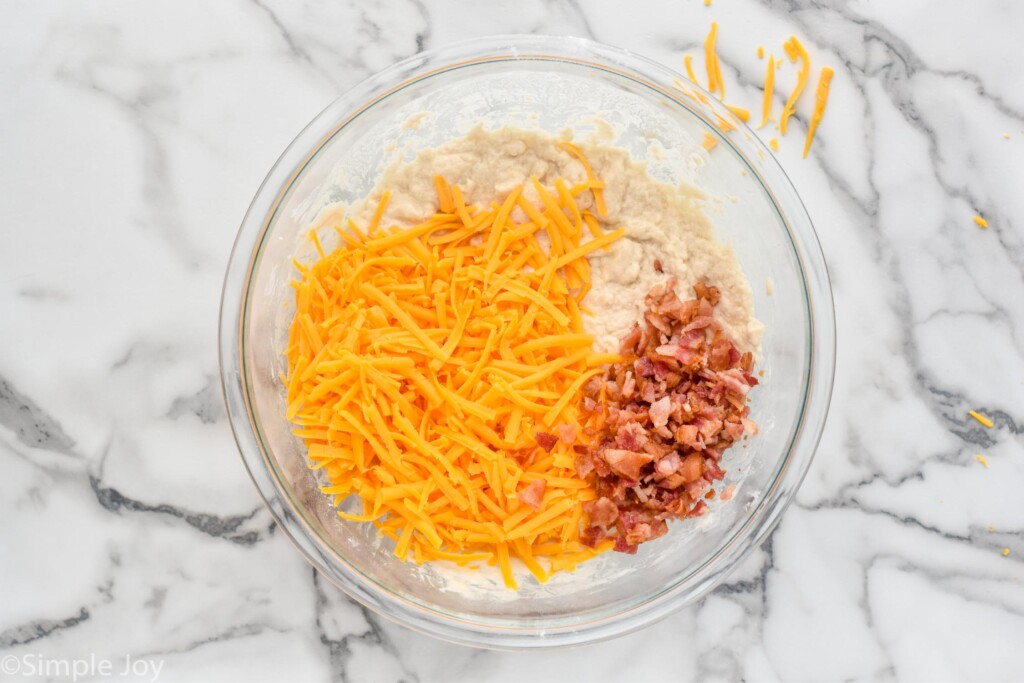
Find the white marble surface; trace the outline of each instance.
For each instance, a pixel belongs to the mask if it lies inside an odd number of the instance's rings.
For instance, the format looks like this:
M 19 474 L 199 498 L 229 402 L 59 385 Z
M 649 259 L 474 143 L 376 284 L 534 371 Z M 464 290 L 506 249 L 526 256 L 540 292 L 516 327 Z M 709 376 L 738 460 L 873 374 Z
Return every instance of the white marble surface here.
M 1024 418 L 1024 191 L 1024 53 L 1018 47 L 1024 4 L 1013 2 L 746 0 L 631 2 L 400 0 L 389 2 L 18 2 L 0 3 L 0 331 L 0 662 L 5 680 L 23 680 L 50 661 L 110 659 L 115 676 L 131 656 L 140 679 L 179 680 L 510 681 L 587 680 L 1024 680 Z M 681 68 L 683 51 L 698 49 L 712 18 L 720 24 L 719 48 L 731 101 L 757 105 L 762 68 L 754 46 L 776 47 L 792 32 L 806 42 L 816 65 L 836 66 L 832 99 L 810 159 L 799 158 L 806 108 L 779 154 L 818 228 L 834 282 L 839 341 L 836 393 L 824 440 L 806 482 L 776 533 L 731 579 L 705 600 L 638 634 L 578 650 L 523 655 L 473 651 L 414 634 L 361 610 L 314 574 L 271 523 L 241 465 L 222 408 L 215 355 L 217 310 L 222 274 L 237 226 L 263 175 L 296 132 L 346 87 L 415 50 L 488 33 L 535 32 L 589 36 Z M 989 431 L 966 416 L 975 407 L 997 422 Z M 981 231 L 970 220 L 980 210 L 992 225 Z

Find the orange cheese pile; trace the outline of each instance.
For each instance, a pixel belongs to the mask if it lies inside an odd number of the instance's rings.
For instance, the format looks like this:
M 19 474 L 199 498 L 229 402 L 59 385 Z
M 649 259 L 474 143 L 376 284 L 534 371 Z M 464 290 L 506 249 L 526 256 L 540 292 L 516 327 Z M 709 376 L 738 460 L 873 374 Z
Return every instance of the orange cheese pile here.
M 497 564 L 508 587 L 515 587 L 511 558 L 518 558 L 539 581 L 608 549 L 583 547 L 578 535 L 583 502 L 595 495 L 575 474 L 573 445 L 561 438 L 549 452 L 538 446 L 535 433 L 576 433 L 579 445 L 587 439 L 577 406 L 582 387 L 610 358 L 592 353 L 592 337 L 584 332 L 580 311 L 591 282 L 587 254 L 619 239 L 625 231 L 604 232 L 594 214 L 579 207 L 575 198 L 592 191 L 599 216 L 604 210 L 601 185 L 578 149 L 565 142 L 564 149 L 584 164 L 589 180 L 573 187 L 561 179 L 545 188 L 535 178 L 489 206 L 466 205 L 461 188 L 436 177 L 439 212 L 415 226 L 382 228 L 380 223 L 389 195 L 385 193 L 370 225 L 336 229 L 342 242 L 328 254 L 312 234 L 321 258 L 301 271 L 287 355 L 288 416 L 307 445 L 312 468 L 322 469 L 331 484 L 322 490 L 341 501 L 354 494 L 362 500 L 362 514 L 339 513 L 343 518 L 376 523 L 380 533 L 394 540 L 396 556 L 418 562 L 445 560 L 476 568 L 481 563 Z M 538 479 L 544 482 L 543 498 L 537 510 L 520 500 L 519 494 Z M 528 188 L 540 201 L 527 200 Z
M 795 36 L 790 36 L 782 47 L 792 63 L 799 62 L 797 81 L 785 102 L 779 118 L 778 127 L 782 135 L 786 134 L 789 120 L 796 111 L 796 105 L 807 85 L 810 73 L 810 58 L 805 48 Z M 835 71 L 825 66 L 821 71 L 815 95 L 815 100 L 805 139 L 803 157 L 807 156 L 826 107 L 831 81 Z M 718 28 L 717 23 L 713 22 L 704 43 L 705 63 L 708 81 L 707 88 L 709 92 L 718 94 L 719 99 L 724 99 L 724 84 L 716 48 Z M 762 115 L 758 128 L 764 127 L 770 119 L 775 85 L 775 72 L 781 61 L 776 61 L 773 54 L 769 54 L 764 80 L 762 103 Z M 707 104 L 707 98 L 676 80 L 675 87 L 689 97 Z M 725 104 L 735 117 L 745 122 L 749 121 L 750 113 L 748 109 L 734 105 Z M 694 71 L 692 55 L 686 54 L 684 60 L 687 76 L 691 82 L 699 84 Z M 716 124 L 723 132 L 735 128 L 734 124 L 719 116 Z M 757 46 L 758 58 L 765 56 L 763 46 Z M 713 146 L 704 141 L 703 146 L 710 150 Z M 771 148 L 776 151 L 778 146 L 776 141 Z

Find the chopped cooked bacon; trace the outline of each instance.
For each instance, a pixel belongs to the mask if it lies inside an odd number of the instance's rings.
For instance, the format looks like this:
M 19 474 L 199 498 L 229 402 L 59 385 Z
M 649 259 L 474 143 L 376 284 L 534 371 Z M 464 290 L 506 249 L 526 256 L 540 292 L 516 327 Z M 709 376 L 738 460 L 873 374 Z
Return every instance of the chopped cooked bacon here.
M 664 477 L 670 476 L 679 470 L 682 465 L 683 461 L 675 451 L 671 451 L 670 453 L 660 459 L 656 464 L 655 470 L 657 475 Z
M 680 472 L 684 482 L 688 483 L 696 481 L 703 475 L 703 464 L 704 460 L 699 452 L 691 452 L 682 461 Z
M 516 494 L 518 500 L 535 510 L 539 510 L 541 507 L 546 486 L 546 482 L 543 478 L 538 478 Z
M 758 428 L 757 423 L 745 417 L 740 419 L 745 431 L 751 435 L 756 435 L 758 432 Z
M 716 459 L 708 458 L 705 461 L 705 466 L 707 469 L 707 474 L 712 481 L 720 480 L 724 479 L 724 471 L 720 468 Z
M 660 274 L 664 273 L 663 265 L 659 259 L 655 259 L 653 262 L 653 266 L 655 271 Z
M 670 278 L 647 293 L 643 319 L 621 340 L 620 353 L 630 360 L 608 366 L 603 377 L 593 378 L 584 388 L 583 411 L 592 418 L 585 425 L 585 433 L 593 437 L 588 446 L 577 445 L 575 464 L 578 475 L 591 483 L 599 498 L 584 505 L 588 525 L 580 537 L 589 546 L 614 538 L 616 551 L 634 553 L 637 545 L 667 533 L 666 520 L 701 516 L 709 511 L 704 499 L 715 495 L 714 484 L 726 475 L 719 463 L 724 451 L 735 442 L 758 431 L 746 405 L 746 394 L 758 381 L 751 375 L 754 359 L 750 352 L 741 353 L 714 319 L 714 310 L 721 298 L 720 290 L 703 280 L 694 285 L 695 299 L 680 300 L 675 291 L 675 278 Z M 543 448 L 548 435 L 539 432 L 534 436 Z
M 612 448 L 607 448 L 598 452 L 612 470 L 620 476 L 635 481 L 639 479 L 642 466 L 652 461 L 652 456 L 646 453 Z
M 717 288 L 708 284 L 706 279 L 702 279 L 695 284 L 693 288 L 696 296 L 699 299 L 707 300 L 711 306 L 716 306 L 720 300 L 720 292 Z
M 626 422 L 619 427 L 615 436 L 615 442 L 618 447 L 622 449 L 634 451 L 639 451 L 643 449 L 648 439 L 647 435 L 640 424 L 634 419 Z
M 577 474 L 581 479 L 587 479 L 592 472 L 594 472 L 595 468 L 594 462 L 590 454 L 586 453 L 582 453 L 575 456 L 574 463 Z
M 595 500 L 584 503 L 583 510 L 589 520 L 589 525 L 607 528 L 614 524 L 618 518 L 619 514 L 618 507 L 610 500 L 606 497 L 602 497 Z
M 648 414 L 652 423 L 655 428 L 662 427 L 667 424 L 671 410 L 671 400 L 668 395 L 664 395 L 649 406 Z
M 677 443 L 687 447 L 698 451 L 703 450 L 703 443 L 700 439 L 698 427 L 692 424 L 684 424 L 677 428 L 675 435 Z
M 738 353 L 732 343 L 727 339 L 720 337 L 713 341 L 708 362 L 708 366 L 711 370 L 716 371 L 724 370 L 733 365 L 739 360 L 738 354 L 734 359 L 733 353 Z
M 636 381 L 632 371 L 627 371 L 625 374 L 621 391 L 621 396 L 625 399 L 631 398 L 635 390 L 636 385 Z
M 575 427 L 571 425 L 563 424 L 557 426 L 556 430 L 561 441 L 567 445 L 571 445 L 577 440 L 577 431 Z
M 546 451 L 551 451 L 558 441 L 558 437 L 546 432 L 536 432 L 534 435 L 537 444 Z

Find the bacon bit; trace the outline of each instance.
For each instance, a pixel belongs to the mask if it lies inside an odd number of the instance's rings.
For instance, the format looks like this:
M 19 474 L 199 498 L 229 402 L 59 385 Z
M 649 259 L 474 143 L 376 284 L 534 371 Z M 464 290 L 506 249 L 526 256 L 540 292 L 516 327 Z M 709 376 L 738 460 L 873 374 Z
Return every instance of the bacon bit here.
M 977 461 L 983 465 L 986 469 L 989 468 L 989 464 L 988 460 L 984 456 L 980 454 L 976 454 L 974 457 Z
M 536 432 L 534 435 L 537 444 L 546 451 L 551 451 L 558 442 L 558 437 L 546 432 Z
M 516 494 L 517 499 L 534 510 L 541 510 L 543 499 L 546 487 L 546 480 L 542 478 L 536 479 Z
M 619 514 L 618 508 L 612 501 L 605 497 L 602 497 L 596 500 L 584 503 L 583 508 L 584 514 L 587 515 L 590 525 L 607 528 L 614 524 L 618 518 Z
M 614 472 L 627 479 L 632 480 L 637 480 L 640 476 L 640 470 L 643 465 L 651 462 L 652 458 L 649 454 L 621 449 L 605 449 L 601 454 L 604 460 Z
M 707 284 L 706 280 L 701 280 L 696 283 L 693 288 L 698 299 L 705 300 L 713 307 L 719 303 L 720 299 L 720 291 L 715 287 Z
M 577 439 L 577 432 L 574 426 L 566 424 L 562 424 L 557 426 L 558 435 L 562 442 L 568 445 L 572 445 Z
M 728 501 L 732 499 L 735 493 L 736 489 L 736 484 L 729 484 L 723 491 L 719 499 L 723 501 Z
M 977 411 L 971 410 L 968 414 L 985 427 L 987 428 L 991 428 L 995 425 L 990 419 Z
M 634 326 L 621 342 L 620 353 L 629 359 L 607 366 L 604 376 L 591 380 L 584 388 L 583 406 L 595 438 L 576 458 L 577 471 L 597 492 L 604 513 L 613 505 L 619 515 L 613 529 L 598 522 L 609 517 L 596 509 L 596 503 L 585 509 L 588 524 L 580 538 L 588 546 L 613 537 L 617 551 L 633 553 L 637 545 L 667 533 L 666 520 L 700 516 L 709 512 L 704 500 L 715 497 L 714 483 L 726 476 L 718 462 L 728 447 L 758 430 L 750 418 L 745 396 L 759 382 L 752 375 L 753 355 L 740 352 L 719 328 L 713 314 L 722 294 L 705 280 L 693 286 L 695 298 L 683 301 L 676 296 L 674 278 L 653 288 L 646 298 L 643 322 Z M 601 405 L 595 398 L 604 395 Z
M 660 274 L 664 273 L 662 262 L 658 259 L 654 259 L 653 266 L 655 271 Z
M 683 460 L 680 472 L 683 482 L 689 484 L 697 481 L 702 477 L 704 470 L 704 460 L 699 452 L 694 452 L 687 455 Z
M 669 395 L 664 395 L 650 406 L 648 413 L 654 427 L 657 428 L 665 426 L 667 424 L 671 408 L 671 401 Z

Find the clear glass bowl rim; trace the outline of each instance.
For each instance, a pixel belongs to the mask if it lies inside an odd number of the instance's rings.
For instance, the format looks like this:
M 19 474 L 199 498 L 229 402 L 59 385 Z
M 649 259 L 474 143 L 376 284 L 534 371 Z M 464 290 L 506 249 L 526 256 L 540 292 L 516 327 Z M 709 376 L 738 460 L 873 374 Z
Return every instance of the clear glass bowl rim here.
M 352 119 L 392 92 L 436 73 L 470 64 L 519 59 L 543 59 L 572 62 L 609 71 L 640 81 L 704 119 L 710 120 L 672 89 L 673 80 L 683 77 L 661 64 L 631 52 L 585 39 L 561 36 L 509 35 L 471 39 L 413 55 L 362 81 L 330 104 L 300 132 L 284 151 L 259 188 L 243 220 L 230 254 L 221 300 L 219 327 L 219 354 L 222 388 L 232 432 L 248 473 L 280 529 L 314 568 L 357 602 L 406 627 L 453 643 L 498 649 L 520 649 L 582 644 L 615 637 L 644 627 L 707 594 L 773 531 L 807 473 L 827 418 L 833 383 L 836 339 L 833 302 L 826 263 L 812 223 L 790 180 L 767 147 L 719 101 L 698 86 L 687 85 L 705 95 L 705 105 L 713 114 L 736 123 L 741 136 L 718 136 L 744 159 L 751 174 L 763 185 L 789 232 L 805 284 L 809 319 L 809 359 L 802 415 L 776 480 L 729 542 L 688 579 L 618 614 L 590 621 L 517 628 L 499 627 L 430 610 L 367 583 L 349 566 L 328 566 L 327 558 L 337 553 L 323 547 L 272 471 L 265 448 L 258 436 L 248 399 L 243 368 L 244 308 L 260 245 L 287 193 L 319 150 Z

